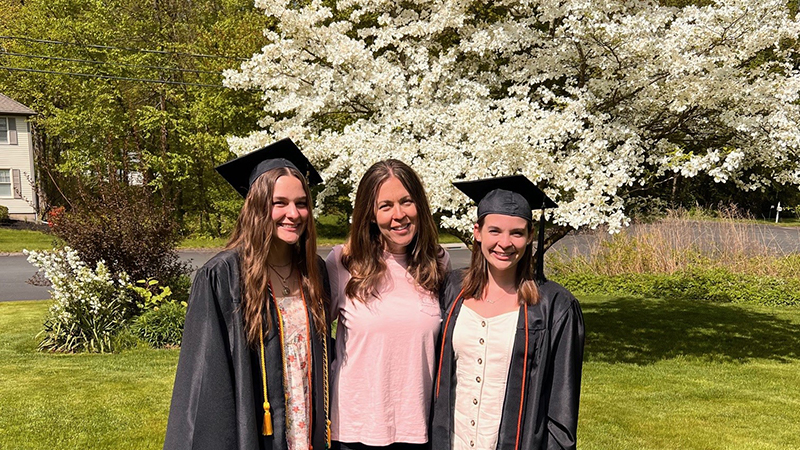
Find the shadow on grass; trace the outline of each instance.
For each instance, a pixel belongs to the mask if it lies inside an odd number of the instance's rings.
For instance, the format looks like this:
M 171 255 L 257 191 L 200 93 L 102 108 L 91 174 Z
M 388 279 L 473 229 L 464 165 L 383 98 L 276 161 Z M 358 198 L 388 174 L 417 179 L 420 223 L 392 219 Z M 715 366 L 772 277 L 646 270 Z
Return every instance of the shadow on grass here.
M 762 358 L 785 362 L 791 359 L 800 358 L 800 325 L 773 315 L 748 310 L 734 305 L 706 303 L 687 300 L 663 300 L 635 298 L 621 298 L 603 302 L 588 302 L 582 306 L 587 330 L 586 361 L 614 363 L 652 364 L 658 361 L 684 356 L 701 358 L 714 361 L 732 361 L 745 362 L 753 358 Z

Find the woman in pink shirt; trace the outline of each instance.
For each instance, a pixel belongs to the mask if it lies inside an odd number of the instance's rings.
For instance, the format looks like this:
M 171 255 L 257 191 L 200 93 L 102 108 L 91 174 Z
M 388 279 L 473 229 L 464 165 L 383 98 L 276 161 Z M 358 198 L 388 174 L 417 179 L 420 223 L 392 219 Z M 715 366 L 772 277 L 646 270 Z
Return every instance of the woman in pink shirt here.
M 435 360 L 435 345 L 441 324 L 438 292 L 449 266 L 448 254 L 438 245 L 438 234 L 421 180 L 409 166 L 398 160 L 390 159 L 373 164 L 361 179 L 357 190 L 351 230 L 345 245 L 335 247 L 326 260 L 331 283 L 331 319 L 338 319 L 336 354 L 331 370 L 332 392 L 331 417 L 334 448 L 365 450 L 382 448 L 399 449 L 427 448 L 429 419 Z

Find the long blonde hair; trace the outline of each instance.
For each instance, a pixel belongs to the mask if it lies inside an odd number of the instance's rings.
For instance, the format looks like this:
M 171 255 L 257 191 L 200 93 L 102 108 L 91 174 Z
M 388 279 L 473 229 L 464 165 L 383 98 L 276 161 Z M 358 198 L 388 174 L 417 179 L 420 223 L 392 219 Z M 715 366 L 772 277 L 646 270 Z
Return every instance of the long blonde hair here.
M 349 271 L 351 278 L 346 285 L 345 292 L 348 297 L 364 302 L 377 295 L 378 289 L 386 270 L 380 231 L 376 223 L 375 208 L 378 192 L 382 184 L 391 177 L 397 177 L 409 193 L 416 206 L 418 225 L 416 234 L 406 249 L 408 260 L 408 270 L 417 285 L 436 295 L 444 279 L 445 269 L 441 261 L 445 251 L 438 244 L 438 229 L 435 224 L 422 182 L 414 170 L 406 164 L 396 159 L 388 159 L 373 164 L 360 180 L 357 190 L 352 219 L 353 226 L 348 236 L 342 258 L 342 263 Z
M 482 299 L 488 282 L 488 263 L 481 250 L 481 242 L 474 240 L 472 247 L 471 262 L 466 272 L 462 286 L 464 298 Z M 539 299 L 539 294 L 535 278 L 535 267 L 532 260 L 533 250 L 532 240 L 526 246 L 520 260 L 517 264 L 516 271 L 517 295 L 520 306 L 527 305 L 531 306 L 537 303 Z M 533 227 L 530 221 L 527 228 L 529 235 L 533 232 Z M 479 229 L 483 227 L 484 221 L 483 217 L 478 220 Z
M 254 348 L 259 342 L 259 335 L 264 329 L 267 333 L 272 327 L 268 289 L 269 278 L 267 261 L 276 227 L 271 214 L 273 205 L 272 196 L 277 179 L 282 176 L 292 176 L 300 180 L 309 204 L 313 203 L 307 182 L 300 172 L 292 168 L 277 168 L 263 173 L 251 186 L 230 239 L 225 248 L 237 251 L 240 263 L 242 306 L 245 330 L 248 342 Z M 317 261 L 316 246 L 316 233 L 314 219 L 310 214 L 305 229 L 298 243 L 293 246 L 293 261 L 301 279 L 301 287 L 307 294 L 314 325 L 320 336 L 324 336 L 326 327 L 325 306 L 327 302 Z

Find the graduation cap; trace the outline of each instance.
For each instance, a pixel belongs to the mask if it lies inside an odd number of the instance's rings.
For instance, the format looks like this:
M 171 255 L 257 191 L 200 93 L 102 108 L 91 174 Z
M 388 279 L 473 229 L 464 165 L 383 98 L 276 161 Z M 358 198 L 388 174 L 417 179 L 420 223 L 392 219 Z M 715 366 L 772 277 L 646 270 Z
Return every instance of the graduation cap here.
M 285 167 L 294 168 L 306 177 L 310 187 L 323 182 L 322 178 L 317 171 L 291 139 L 286 138 L 227 162 L 216 167 L 216 171 L 232 185 L 237 192 L 246 197 L 250 187 L 258 177 L 269 170 Z
M 542 213 L 539 223 L 538 243 L 536 253 L 536 279 L 541 283 L 546 281 L 543 271 L 544 239 L 545 224 L 544 215 L 544 209 L 557 207 L 557 204 L 527 178 L 522 175 L 509 176 L 458 182 L 453 182 L 454 186 L 463 192 L 478 204 L 478 219 L 490 214 L 498 214 L 524 218 L 529 221 L 533 222 L 532 209 L 541 209 Z

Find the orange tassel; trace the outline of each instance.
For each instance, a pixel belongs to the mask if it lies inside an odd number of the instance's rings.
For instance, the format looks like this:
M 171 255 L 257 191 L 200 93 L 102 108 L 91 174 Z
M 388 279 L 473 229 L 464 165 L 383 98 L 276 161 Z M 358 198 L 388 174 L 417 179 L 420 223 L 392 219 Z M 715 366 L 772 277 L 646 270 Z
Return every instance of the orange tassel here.
M 264 402 L 264 411 L 263 431 L 263 435 L 267 436 L 271 436 L 273 433 L 272 419 L 271 417 L 270 406 L 268 402 Z

